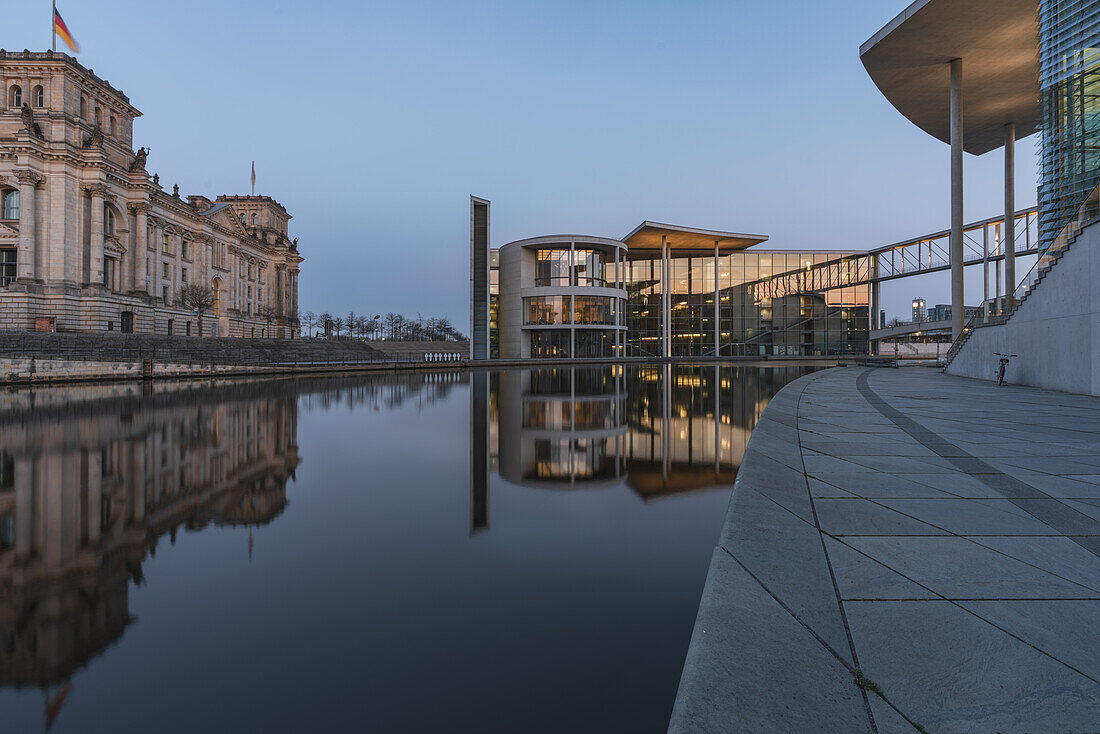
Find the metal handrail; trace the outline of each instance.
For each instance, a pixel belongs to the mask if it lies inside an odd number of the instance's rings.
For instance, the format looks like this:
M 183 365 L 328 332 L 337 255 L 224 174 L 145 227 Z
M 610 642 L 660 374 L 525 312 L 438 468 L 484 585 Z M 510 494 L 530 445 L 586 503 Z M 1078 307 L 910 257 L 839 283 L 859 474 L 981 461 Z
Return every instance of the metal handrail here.
M 946 356 L 946 364 L 951 363 L 974 328 L 1004 324 L 1019 305 L 1029 294 L 1038 280 L 1076 239 L 1082 229 L 1100 216 L 1100 184 L 1089 193 L 1073 216 L 1048 245 L 1039 248 L 1037 260 L 1009 295 L 983 301 L 979 309 L 966 323 L 961 334 L 952 344 Z

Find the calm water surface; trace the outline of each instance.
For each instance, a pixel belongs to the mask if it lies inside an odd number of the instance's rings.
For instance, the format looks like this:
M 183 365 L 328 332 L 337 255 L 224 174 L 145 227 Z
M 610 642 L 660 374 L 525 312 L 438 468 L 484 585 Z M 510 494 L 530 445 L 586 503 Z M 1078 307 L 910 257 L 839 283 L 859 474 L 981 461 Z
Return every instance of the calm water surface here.
M 748 435 L 771 395 L 804 369 L 697 366 L 657 366 L 173 384 L 64 387 L 6 392 L 0 402 L 0 732 L 663 732 L 667 725 L 705 576 Z

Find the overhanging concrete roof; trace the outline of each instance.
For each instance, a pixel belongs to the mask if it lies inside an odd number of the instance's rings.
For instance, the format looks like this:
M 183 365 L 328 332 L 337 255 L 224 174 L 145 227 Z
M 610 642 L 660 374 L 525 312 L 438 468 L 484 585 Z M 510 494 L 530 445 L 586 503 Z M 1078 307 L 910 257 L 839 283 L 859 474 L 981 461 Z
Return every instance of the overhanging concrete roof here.
M 741 250 L 768 240 L 767 235 L 758 235 L 717 231 L 685 227 L 648 221 L 645 221 L 622 239 L 631 250 L 640 249 L 659 249 L 665 236 L 671 249 L 686 249 L 713 250 L 717 241 L 720 249 L 729 250 Z
M 1018 139 L 1036 132 L 1039 125 L 1038 13 L 1036 0 L 917 0 L 860 47 L 861 62 L 883 95 L 912 123 L 943 142 L 950 142 L 949 93 L 949 61 L 962 59 L 964 149 L 975 156 L 1003 146 L 1005 124 L 1014 122 Z

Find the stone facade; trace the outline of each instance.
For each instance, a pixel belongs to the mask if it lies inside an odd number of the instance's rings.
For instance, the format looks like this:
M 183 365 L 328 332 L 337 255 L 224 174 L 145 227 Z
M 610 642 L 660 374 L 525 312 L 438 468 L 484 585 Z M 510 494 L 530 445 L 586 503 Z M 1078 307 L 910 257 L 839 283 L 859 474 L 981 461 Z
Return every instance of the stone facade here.
M 202 335 L 293 337 L 298 331 L 297 299 L 300 262 L 296 239 L 288 238 L 289 213 L 268 196 L 180 196 L 176 186 L 169 194 L 146 168 L 147 149 L 133 150 L 133 120 L 141 114 L 123 93 L 63 53 L 0 52 L 0 87 L 4 95 L 0 109 L 0 329 L 34 329 L 36 318 L 53 317 L 59 331 L 125 331 L 198 336 L 199 316 L 178 302 L 183 285 L 207 286 L 214 295 L 214 306 L 202 315 Z

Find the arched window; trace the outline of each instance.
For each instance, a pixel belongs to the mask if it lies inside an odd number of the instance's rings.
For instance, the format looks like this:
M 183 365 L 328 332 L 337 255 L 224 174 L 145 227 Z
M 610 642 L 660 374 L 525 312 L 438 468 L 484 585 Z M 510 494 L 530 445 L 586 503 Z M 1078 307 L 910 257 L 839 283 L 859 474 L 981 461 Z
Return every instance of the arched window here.
M 116 119 L 113 114 L 110 118 L 110 136 L 116 136 Z
M 23 101 L 22 96 L 22 88 L 18 85 L 14 85 L 10 88 L 9 97 L 9 106 L 14 107 L 21 107 Z
M 44 90 L 43 86 L 39 85 L 34 87 L 32 95 L 33 99 L 33 107 L 44 107 Z
M 96 107 L 94 113 L 94 121 L 97 126 L 101 125 L 101 109 L 98 107 Z
M 19 191 L 14 189 L 0 191 L 0 219 L 7 220 L 19 220 Z
M 105 206 L 104 209 L 104 232 L 106 235 L 113 236 L 115 232 L 115 221 L 113 212 L 109 207 Z
M 240 220 L 242 225 L 246 225 L 246 218 L 244 214 L 240 214 Z
M 80 115 L 81 119 L 87 119 L 87 103 L 85 98 L 81 96 L 80 103 Z
M 254 213 L 252 215 L 252 225 L 257 227 L 258 223 L 258 214 Z

